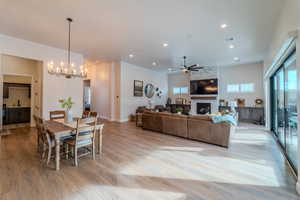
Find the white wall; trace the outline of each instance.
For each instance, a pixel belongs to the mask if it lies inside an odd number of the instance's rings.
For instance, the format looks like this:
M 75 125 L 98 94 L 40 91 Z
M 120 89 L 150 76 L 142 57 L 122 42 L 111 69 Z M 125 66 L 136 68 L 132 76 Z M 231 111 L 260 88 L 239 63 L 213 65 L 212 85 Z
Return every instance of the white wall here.
M 43 117 L 48 120 L 49 116 L 49 111 L 54 110 L 60 109 L 60 105 L 58 101 L 59 98 L 63 98 L 72 97 L 75 103 L 72 109 L 73 114 L 77 116 L 81 116 L 83 107 L 82 101 L 83 95 L 83 82 L 81 78 L 67 79 L 64 77 L 59 77 L 52 75 L 48 74 L 47 69 L 47 64 L 49 61 L 53 61 L 56 63 L 66 60 L 67 53 L 65 50 L 54 48 L 36 43 L 7 36 L 3 35 L 0 35 L 0 54 L 3 54 L 16 56 L 41 61 L 43 62 Z M 71 55 L 72 61 L 77 65 L 75 66 L 80 66 L 83 62 L 83 56 L 79 54 L 72 53 Z M 2 71 L 1 73 L 1 81 L 2 79 Z M 1 84 L 0 90 L 2 90 L 2 86 Z M 0 101 L 1 105 L 2 105 L 2 100 Z M 2 97 L 2 91 L 1 94 Z
M 139 80 L 144 81 L 144 86 L 149 83 L 152 83 L 155 87 L 159 87 L 163 94 L 162 98 L 155 96 L 151 99 L 154 105 L 165 105 L 167 100 L 168 92 L 168 81 L 166 73 L 158 72 L 147 69 L 137 66 L 125 62 L 121 62 L 121 92 L 121 121 L 125 121 L 128 120 L 130 114 L 134 114 L 138 106 L 148 106 L 148 98 L 144 96 L 142 97 L 134 97 L 133 94 L 134 84 L 134 80 Z
M 181 94 L 174 95 L 173 92 L 173 88 L 180 88 L 185 87 L 189 88 L 190 86 L 190 78 L 189 74 L 183 73 L 171 73 L 169 74 L 168 75 L 168 97 L 170 97 L 172 101 L 172 103 L 175 103 L 177 97 L 178 98 L 184 98 L 188 101 L 190 100 L 190 96 L 189 94 L 185 94 L 179 95 Z
M 215 70 L 211 73 L 207 74 L 201 73 L 194 73 L 190 76 L 183 73 L 169 74 L 168 77 L 169 97 L 171 97 L 173 102 L 177 96 L 173 96 L 172 88 L 177 87 L 189 87 L 189 80 L 198 80 L 205 79 L 218 78 L 219 83 L 219 92 L 218 99 L 225 99 L 226 101 L 230 101 L 234 100 L 238 98 L 242 98 L 246 100 L 246 106 L 254 106 L 255 99 L 259 98 L 264 100 L 263 75 L 263 63 L 254 63 L 252 64 L 246 64 L 220 67 Z M 227 93 L 227 84 L 240 84 L 242 83 L 254 83 L 255 88 L 255 92 L 251 93 Z M 189 99 L 188 95 L 183 95 L 183 97 Z
M 298 0 L 286 0 L 279 19 L 276 29 L 274 31 L 274 35 L 270 37 L 272 37 L 272 41 L 270 45 L 269 50 L 267 53 L 267 56 L 264 62 L 265 63 L 264 67 L 265 71 L 270 67 L 273 62 L 276 55 L 286 39 L 287 39 L 290 32 L 300 28 L 300 11 L 299 13 L 300 7 L 300 1 Z
M 231 66 L 223 67 L 219 67 L 219 99 L 225 99 L 226 101 L 230 101 L 234 100 L 238 98 L 244 99 L 246 100 L 245 105 L 248 106 L 255 106 L 255 99 L 259 98 L 260 99 L 264 99 L 263 75 L 263 63 L 255 63 L 251 64 L 247 64 Z M 252 93 L 227 93 L 227 84 L 242 84 L 244 83 L 253 83 L 255 91 Z
M 92 96 L 91 101 L 91 110 L 97 112 L 100 117 L 106 119 L 110 120 L 114 120 L 113 111 L 114 107 L 113 96 L 114 84 L 112 84 L 114 75 L 113 72 L 114 63 L 112 62 L 101 62 L 99 63 L 89 63 L 88 66 L 90 73 L 89 77 L 88 77 L 91 81 L 91 92 Z

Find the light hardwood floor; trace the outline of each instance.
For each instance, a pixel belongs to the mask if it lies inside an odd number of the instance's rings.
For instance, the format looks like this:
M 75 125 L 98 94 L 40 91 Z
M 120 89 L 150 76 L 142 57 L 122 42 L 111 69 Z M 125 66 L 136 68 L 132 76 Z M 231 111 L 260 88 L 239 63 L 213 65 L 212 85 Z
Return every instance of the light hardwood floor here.
M 185 199 L 198 200 L 289 200 L 298 199 L 295 189 L 295 181 L 288 169 L 280 152 L 271 136 L 261 130 L 241 129 L 232 137 L 230 148 L 226 149 L 220 147 L 143 130 L 135 127 L 133 123 L 106 123 L 104 128 L 103 149 L 103 155 L 95 161 L 89 158 L 80 159 L 78 168 L 73 166 L 71 161 L 62 161 L 61 171 L 55 171 L 53 167 L 47 167 L 42 164 L 36 151 L 36 140 L 35 129 L 26 128 L 13 130 L 14 134 L 3 137 L 0 147 L 0 200 L 114 200 L 118 199 L 139 200 L 181 200 Z

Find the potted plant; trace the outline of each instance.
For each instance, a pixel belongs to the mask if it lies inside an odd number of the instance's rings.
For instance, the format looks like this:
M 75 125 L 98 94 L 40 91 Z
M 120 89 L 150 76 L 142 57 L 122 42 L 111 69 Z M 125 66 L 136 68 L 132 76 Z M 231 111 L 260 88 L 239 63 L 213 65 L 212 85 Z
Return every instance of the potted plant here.
M 182 107 L 178 107 L 177 109 L 176 107 L 176 113 L 178 114 L 182 114 L 183 110 L 183 108 Z
M 59 99 L 59 103 L 60 103 L 62 108 L 65 109 L 66 114 L 65 121 L 67 122 L 71 122 L 72 120 L 72 116 L 70 111 L 74 103 L 75 102 L 73 102 L 71 97 L 70 97 L 66 99 Z

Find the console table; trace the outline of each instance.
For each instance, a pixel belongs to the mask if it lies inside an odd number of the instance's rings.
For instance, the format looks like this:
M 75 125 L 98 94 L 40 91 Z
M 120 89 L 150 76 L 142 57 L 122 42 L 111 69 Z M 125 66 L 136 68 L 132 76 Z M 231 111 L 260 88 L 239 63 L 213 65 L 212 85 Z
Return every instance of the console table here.
M 235 108 L 238 113 L 239 117 L 239 122 L 246 122 L 253 123 L 261 125 L 264 125 L 265 123 L 264 107 L 237 107 Z M 219 112 L 222 112 L 226 110 L 230 110 L 231 108 L 227 106 L 219 106 Z
M 188 105 L 184 104 L 167 104 L 166 107 L 169 107 L 171 112 L 172 113 L 176 113 L 176 109 L 178 108 L 182 108 L 183 109 L 183 113 L 189 113 L 191 109 L 191 105 L 187 104 Z

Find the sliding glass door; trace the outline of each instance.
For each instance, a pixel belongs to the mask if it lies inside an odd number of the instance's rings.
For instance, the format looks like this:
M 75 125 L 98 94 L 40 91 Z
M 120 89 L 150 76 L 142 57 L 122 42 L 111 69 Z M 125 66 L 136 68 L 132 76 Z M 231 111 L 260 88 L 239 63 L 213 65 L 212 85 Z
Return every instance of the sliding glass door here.
M 294 54 L 284 63 L 285 77 L 285 107 L 286 123 L 285 130 L 286 148 L 286 152 L 292 163 L 297 167 L 297 158 L 298 136 L 297 130 L 298 126 L 298 122 L 297 101 L 297 80 L 296 59 L 296 55 Z
M 284 97 L 284 72 L 283 68 L 278 71 L 276 76 L 277 82 L 277 90 L 278 88 L 277 95 L 277 135 L 279 140 L 282 146 L 285 147 L 285 119 L 284 121 L 285 116 Z
M 289 160 L 294 168 L 297 169 L 298 163 L 297 149 L 298 147 L 298 136 L 297 132 L 298 126 L 297 96 L 297 79 L 296 58 L 296 54 L 295 52 L 289 56 L 289 57 L 272 77 L 271 79 L 272 119 L 272 130 L 276 136 L 286 155 Z

